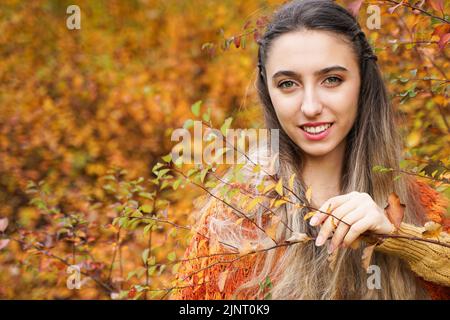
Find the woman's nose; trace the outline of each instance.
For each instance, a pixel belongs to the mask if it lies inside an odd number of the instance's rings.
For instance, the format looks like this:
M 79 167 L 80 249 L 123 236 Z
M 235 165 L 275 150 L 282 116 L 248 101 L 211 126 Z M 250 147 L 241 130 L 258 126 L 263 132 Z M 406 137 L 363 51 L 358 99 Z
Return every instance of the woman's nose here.
M 302 112 L 308 117 L 313 117 L 321 113 L 322 109 L 322 104 L 321 106 L 320 100 L 317 94 L 313 88 L 308 88 L 310 89 L 305 90 L 301 107 Z

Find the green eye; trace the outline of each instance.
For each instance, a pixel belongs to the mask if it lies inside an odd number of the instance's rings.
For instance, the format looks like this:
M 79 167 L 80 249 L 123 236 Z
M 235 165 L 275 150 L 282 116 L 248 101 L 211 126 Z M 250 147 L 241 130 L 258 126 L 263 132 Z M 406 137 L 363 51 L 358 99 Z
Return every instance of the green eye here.
M 294 82 L 292 81 L 285 81 L 281 83 L 280 83 L 278 87 L 285 88 L 290 88 L 294 86 Z
M 325 82 L 327 82 L 327 84 L 331 84 L 332 85 L 341 83 L 343 81 L 340 78 L 336 77 L 332 76 L 334 77 L 327 77 L 329 78 L 325 79 Z M 328 81 L 331 79 L 333 81 Z

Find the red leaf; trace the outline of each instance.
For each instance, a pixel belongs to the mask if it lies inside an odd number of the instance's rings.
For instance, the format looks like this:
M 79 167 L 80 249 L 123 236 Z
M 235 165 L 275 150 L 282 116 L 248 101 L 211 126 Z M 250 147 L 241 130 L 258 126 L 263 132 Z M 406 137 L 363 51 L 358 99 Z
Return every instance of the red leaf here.
M 438 45 L 441 51 L 442 50 L 443 50 L 448 42 L 449 42 L 450 38 L 450 33 L 447 33 L 442 36 L 441 37 L 438 43 Z
M 399 228 L 404 216 L 405 205 L 401 203 L 399 198 L 395 192 L 393 192 L 389 195 L 388 200 L 388 204 L 385 208 L 386 213 L 388 218 L 393 225 L 398 229 Z
M 444 0 L 429 0 L 429 2 L 432 8 L 437 11 L 442 12 L 444 11 Z
M 133 298 L 136 296 L 137 291 L 135 287 L 134 287 L 130 289 L 128 293 L 128 298 L 132 299 Z
M 238 48 L 240 47 L 241 40 L 241 37 L 239 36 L 237 37 L 233 37 L 233 41 L 237 49 Z
M 256 30 L 254 33 L 254 40 L 257 42 L 260 38 L 260 33 Z
M 436 35 L 440 37 L 440 38 L 447 33 L 449 33 L 450 31 L 450 24 L 444 23 L 435 27 L 433 32 L 432 35 L 432 36 Z
M 363 2 L 363 0 L 356 0 L 348 5 L 347 10 L 355 17 L 357 17 L 359 14 L 360 9 Z

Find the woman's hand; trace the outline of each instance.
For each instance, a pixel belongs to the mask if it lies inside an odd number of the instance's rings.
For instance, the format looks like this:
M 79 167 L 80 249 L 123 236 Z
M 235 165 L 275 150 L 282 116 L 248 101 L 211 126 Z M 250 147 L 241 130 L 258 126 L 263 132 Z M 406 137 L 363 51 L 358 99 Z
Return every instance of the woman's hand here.
M 389 233 L 393 231 L 394 227 L 384 213 L 384 210 L 377 205 L 369 194 L 354 191 L 350 193 L 330 198 L 318 210 L 325 212 L 327 211 L 335 217 L 319 212 L 312 217 L 310 221 L 310 226 L 316 226 L 323 223 L 315 243 L 319 246 L 323 245 L 337 225 L 327 252 L 332 253 L 338 246 L 347 247 L 363 233 L 366 231 L 371 231 L 375 233 Z

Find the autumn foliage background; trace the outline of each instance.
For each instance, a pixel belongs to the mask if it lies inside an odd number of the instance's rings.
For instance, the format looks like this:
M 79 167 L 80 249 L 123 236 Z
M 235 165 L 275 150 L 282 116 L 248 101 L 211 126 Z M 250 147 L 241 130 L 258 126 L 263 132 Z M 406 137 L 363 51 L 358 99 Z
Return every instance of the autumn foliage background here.
M 191 105 L 201 100 L 201 109 L 211 108 L 211 120 L 219 126 L 226 118 L 233 117 L 233 128 L 263 127 L 263 123 L 255 90 L 257 36 L 262 33 L 268 16 L 283 1 L 208 1 L 204 0 L 176 1 L 141 0 L 127 1 L 24 1 L 4 0 L 0 5 L 0 218 L 8 218 L 8 226 L 0 236 L 4 240 L 0 254 L 0 299 L 150 299 L 164 298 L 166 291 L 158 289 L 170 288 L 174 273 L 191 235 L 185 227 L 192 224 L 193 200 L 204 193 L 193 185 L 165 183 L 157 163 L 171 150 L 170 136 L 173 129 L 182 127 L 186 120 L 192 117 Z M 405 138 L 405 154 L 408 159 L 401 164 L 406 172 L 429 177 L 426 181 L 449 198 L 450 136 L 448 96 L 449 51 L 447 43 L 450 33 L 449 3 L 442 0 L 406 1 L 399 7 L 395 1 L 338 1 L 354 11 L 374 48 L 395 107 L 403 117 L 398 127 Z M 81 30 L 67 30 L 66 7 L 75 3 L 81 8 Z M 78 290 L 66 288 L 67 266 L 72 264 L 81 266 L 82 287 Z M 117 220 L 121 212 L 133 215 L 138 208 L 141 213 L 153 215 L 172 224 L 142 219 L 131 224 Z M 381 10 L 381 29 L 369 30 L 366 25 L 368 5 L 378 5 Z

